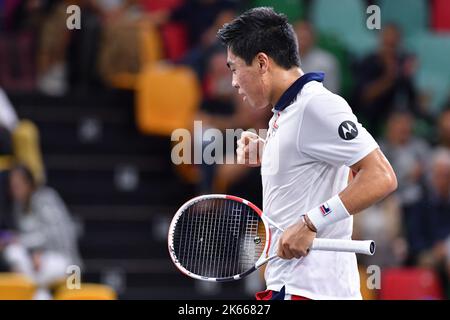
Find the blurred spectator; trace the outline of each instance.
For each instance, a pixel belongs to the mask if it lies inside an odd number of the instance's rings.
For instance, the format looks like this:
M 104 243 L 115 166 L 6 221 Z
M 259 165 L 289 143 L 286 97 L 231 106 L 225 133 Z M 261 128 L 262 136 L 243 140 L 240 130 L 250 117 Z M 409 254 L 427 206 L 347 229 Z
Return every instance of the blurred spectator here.
M 80 266 L 81 262 L 78 252 L 76 228 L 64 203 L 56 191 L 48 187 L 37 185 L 31 172 L 25 166 L 18 166 L 11 170 L 10 179 L 10 185 L 14 206 L 13 212 L 18 232 L 17 238 L 9 243 L 4 250 L 5 261 L 8 261 L 13 271 L 23 272 L 33 279 L 40 288 L 37 298 L 41 299 L 49 298 L 47 289 L 57 281 L 65 278 L 67 266 L 74 264 Z
M 1 87 L 0 90 L 0 230 L 3 228 L 8 228 L 11 224 L 7 213 L 9 212 L 9 201 L 7 192 L 8 188 L 7 186 L 8 172 L 13 163 L 14 155 L 12 134 L 18 123 L 18 118 L 14 109 Z
M 95 89 L 99 87 L 100 83 L 97 66 L 98 54 L 102 28 L 101 19 L 103 13 L 97 4 L 101 2 L 110 2 L 112 1 L 89 0 L 78 0 L 71 3 L 79 5 L 82 15 L 80 22 L 80 29 L 75 29 L 70 31 L 66 54 L 67 66 L 67 80 L 71 90 L 79 91 L 80 90 L 85 92 L 89 89 Z
M 295 24 L 294 27 L 298 37 L 299 48 L 301 59 L 301 64 L 303 72 L 308 72 L 321 71 L 325 72 L 324 86 L 331 91 L 338 94 L 340 90 L 340 73 L 338 61 L 333 55 L 323 50 L 316 46 L 316 37 L 314 28 L 309 22 L 303 21 Z
M 32 121 L 26 120 L 20 120 L 13 133 L 14 155 L 16 163 L 21 163 L 27 166 L 31 171 L 37 183 L 41 184 L 45 183 L 46 178 L 40 145 L 40 136 L 38 128 Z
M 100 76 L 105 83 L 115 86 L 120 86 L 120 78 L 123 76 L 136 76 L 143 66 L 148 58 L 143 55 L 143 34 L 154 34 L 156 31 L 155 26 L 156 22 L 151 20 L 144 12 L 136 0 L 124 0 L 122 1 L 97 1 L 96 5 L 102 15 L 103 25 L 103 30 L 99 47 L 98 60 L 98 68 Z M 157 46 L 156 42 L 151 44 Z M 155 42 L 156 38 L 151 40 Z
M 431 265 L 438 266 L 445 261 L 445 248 L 444 241 L 450 234 L 450 151 L 443 148 L 438 148 L 432 155 L 430 173 L 427 177 L 427 182 L 424 194 L 412 207 L 405 220 L 407 235 L 409 246 L 409 262 L 424 265 Z
M 4 22 L 0 21 L 0 29 L 4 28 L 6 32 L 0 33 L 0 83 L 5 89 L 19 91 L 31 91 L 35 89 L 36 85 L 36 50 L 38 43 L 39 33 L 47 11 L 52 1 L 48 0 L 24 0 L 20 1 L 12 0 L 5 0 L 4 7 Z
M 11 139 L 12 149 L 11 154 L 14 158 L 13 161 L 8 161 L 8 167 L 12 167 L 12 162 L 23 163 L 29 167 L 38 183 L 45 183 L 45 175 L 41 152 L 40 148 L 39 133 L 38 129 L 34 123 L 28 120 L 20 120 L 17 115 L 10 101 L 2 89 L 0 87 L 0 125 L 9 130 L 7 134 L 11 135 Z
M 401 34 L 397 27 L 391 24 L 384 27 L 380 35 L 380 41 L 378 50 L 364 58 L 358 67 L 357 74 L 357 110 L 365 119 L 369 130 L 377 136 L 380 132 L 380 126 L 389 114 L 396 109 L 414 111 L 417 115 L 416 96 L 416 91 L 413 81 L 413 77 L 415 70 L 415 59 L 403 51 L 401 45 Z
M 188 33 L 188 44 L 189 50 L 185 57 L 178 62 L 188 65 L 194 69 L 202 81 L 207 69 L 207 62 L 210 55 L 214 53 L 218 44 L 216 37 L 216 32 L 225 23 L 231 21 L 234 17 L 237 6 L 236 1 L 226 0 L 193 0 L 191 1 L 186 1 L 179 7 L 171 11 L 161 11 L 153 13 L 152 17 L 160 23 L 165 23 L 169 21 L 180 22 L 185 25 Z
M 160 22 L 161 23 L 168 21 L 179 21 L 184 23 L 188 31 L 188 41 L 191 48 L 201 47 L 205 48 L 211 46 L 216 40 L 216 35 L 217 29 L 225 23 L 230 21 L 235 15 L 236 1 L 228 0 L 193 0 L 189 1 L 186 1 L 180 6 L 170 12 L 159 12 Z
M 13 106 L 12 105 L 3 89 L 0 86 L 0 126 L 2 126 L 7 129 L 11 133 L 14 129 L 16 126 L 18 122 L 18 118 Z
M 9 0 L 5 0 L 4 17 L 4 26 L 5 30 L 10 32 L 31 31 L 33 32 L 38 30 L 42 23 L 46 11 L 50 6 L 52 1 L 48 0 L 23 0 L 19 1 Z
M 64 1 L 60 2 L 52 2 L 42 26 L 39 39 L 39 48 L 37 60 L 37 86 L 40 91 L 48 95 L 59 96 L 67 92 L 68 88 L 67 74 L 66 53 L 69 40 L 70 30 L 66 27 L 67 12 L 66 14 L 67 5 Z
M 370 239 L 374 240 L 377 246 L 377 253 L 373 256 L 362 256 L 358 257 L 359 263 L 363 265 L 377 265 L 381 267 L 393 267 L 401 265 L 405 260 L 407 253 L 407 244 L 403 234 L 402 215 L 400 204 L 397 197 L 393 195 L 374 205 L 359 214 L 354 216 L 354 226 L 353 239 L 361 240 Z
M 407 211 L 408 206 L 421 197 L 421 179 L 427 163 L 430 150 L 427 142 L 413 135 L 414 121 L 414 116 L 407 112 L 402 112 L 396 111 L 390 115 L 388 119 L 385 137 L 380 143 L 381 148 L 393 167 L 396 173 L 398 182 L 398 188 L 395 193 L 400 202 L 401 207 Z M 406 211 L 404 215 L 409 215 Z
M 233 113 L 235 108 L 233 99 L 234 91 L 231 85 L 231 76 L 226 64 L 226 54 L 222 49 L 211 56 L 209 60 L 208 69 L 204 83 L 204 98 L 197 116 L 197 119 L 202 121 L 202 126 L 203 132 L 211 128 L 220 129 L 223 133 L 228 128 L 234 128 L 236 122 L 233 118 Z M 213 188 L 213 181 L 215 173 L 216 165 L 210 164 L 202 163 L 201 168 L 201 172 L 200 193 L 211 193 Z M 203 148 L 213 144 L 220 148 L 221 153 L 225 151 L 224 145 L 217 141 L 206 140 L 201 136 Z
M 47 11 L 49 11 L 56 1 L 48 0 L 31 0 L 11 1 L 5 0 L 5 29 L 11 32 L 30 31 L 34 32 L 38 31 L 45 17 Z
M 448 150 L 450 150 L 450 108 L 448 108 L 441 113 L 438 119 L 437 124 L 438 129 L 437 136 L 439 146 L 446 148 Z
M 251 128 L 258 129 L 267 128 L 267 123 L 272 113 L 270 110 L 258 110 L 246 105 L 231 84 L 231 74 L 227 66 L 227 55 L 223 48 L 213 53 L 209 60 L 207 72 L 204 85 L 205 96 L 196 119 L 202 120 L 202 127 L 204 131 L 210 128 L 219 129 L 223 134 L 224 138 L 223 145 L 218 141 L 202 140 L 203 147 L 212 148 L 212 144 L 217 143 L 217 147 L 223 152 L 225 163 L 226 155 L 226 144 L 231 137 L 225 135 L 227 129 L 245 129 Z M 200 193 L 225 192 L 229 185 L 237 181 L 251 169 L 245 166 L 220 164 L 216 165 L 201 164 L 202 177 L 200 189 Z M 234 146 L 231 151 L 234 159 Z

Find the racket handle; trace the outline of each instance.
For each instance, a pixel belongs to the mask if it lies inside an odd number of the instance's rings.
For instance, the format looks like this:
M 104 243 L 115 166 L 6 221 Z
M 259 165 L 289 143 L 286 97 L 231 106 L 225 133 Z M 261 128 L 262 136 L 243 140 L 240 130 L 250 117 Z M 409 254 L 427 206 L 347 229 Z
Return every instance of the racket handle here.
M 332 239 L 316 238 L 313 242 L 311 249 L 314 250 L 330 251 L 351 252 L 369 255 L 374 255 L 376 246 L 374 240 L 354 240 Z
M 328 251 L 349 252 L 370 255 L 374 255 L 376 247 L 374 240 L 351 240 L 335 239 L 315 238 L 310 250 L 314 250 Z M 256 268 L 258 268 L 262 265 L 275 258 L 279 258 L 276 253 L 271 256 L 267 257 L 261 261 L 257 263 Z

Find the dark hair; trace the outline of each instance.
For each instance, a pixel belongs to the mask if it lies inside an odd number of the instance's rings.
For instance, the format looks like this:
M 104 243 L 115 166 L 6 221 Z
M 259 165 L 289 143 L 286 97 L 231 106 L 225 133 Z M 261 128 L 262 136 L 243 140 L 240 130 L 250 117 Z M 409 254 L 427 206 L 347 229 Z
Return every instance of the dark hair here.
M 273 59 L 276 64 L 287 70 L 291 68 L 300 66 L 300 59 L 297 38 L 292 26 L 285 15 L 276 13 L 272 8 L 264 7 L 249 9 L 229 23 L 227 23 L 218 31 L 217 35 L 221 42 L 227 46 L 233 53 L 244 60 L 248 66 L 251 64 L 254 58 L 259 52 L 263 52 Z

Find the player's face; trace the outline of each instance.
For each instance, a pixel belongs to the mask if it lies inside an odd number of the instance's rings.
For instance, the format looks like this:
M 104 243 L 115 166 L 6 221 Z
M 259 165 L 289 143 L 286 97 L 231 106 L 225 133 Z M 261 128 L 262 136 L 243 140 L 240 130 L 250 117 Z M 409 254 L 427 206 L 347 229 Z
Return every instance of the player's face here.
M 267 94 L 268 91 L 264 84 L 263 75 L 261 74 L 259 66 L 255 59 L 251 65 L 247 65 L 243 59 L 233 54 L 229 48 L 227 62 L 228 66 L 232 72 L 232 85 L 237 89 L 239 94 L 243 96 L 243 100 L 250 104 L 252 107 L 259 108 L 264 108 L 270 104 Z

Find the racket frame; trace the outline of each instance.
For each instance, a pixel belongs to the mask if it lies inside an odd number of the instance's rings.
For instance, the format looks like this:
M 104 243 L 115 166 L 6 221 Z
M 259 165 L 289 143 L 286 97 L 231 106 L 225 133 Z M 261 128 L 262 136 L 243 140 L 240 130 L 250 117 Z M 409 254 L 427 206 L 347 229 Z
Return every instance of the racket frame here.
M 184 274 L 195 279 L 214 282 L 223 282 L 237 280 L 243 278 L 257 269 L 268 261 L 275 257 L 266 258 L 271 242 L 271 234 L 269 226 L 266 219 L 263 215 L 263 211 L 251 202 L 242 198 L 236 196 L 221 194 L 209 194 L 195 197 L 186 202 L 178 209 L 171 222 L 168 233 L 168 249 L 170 257 L 177 268 Z M 195 203 L 207 199 L 226 199 L 245 204 L 255 211 L 262 220 L 265 230 L 266 235 L 264 248 L 260 256 L 253 267 L 241 274 L 229 277 L 217 278 L 199 275 L 188 270 L 179 262 L 175 252 L 173 238 L 176 224 L 186 210 L 188 208 Z

